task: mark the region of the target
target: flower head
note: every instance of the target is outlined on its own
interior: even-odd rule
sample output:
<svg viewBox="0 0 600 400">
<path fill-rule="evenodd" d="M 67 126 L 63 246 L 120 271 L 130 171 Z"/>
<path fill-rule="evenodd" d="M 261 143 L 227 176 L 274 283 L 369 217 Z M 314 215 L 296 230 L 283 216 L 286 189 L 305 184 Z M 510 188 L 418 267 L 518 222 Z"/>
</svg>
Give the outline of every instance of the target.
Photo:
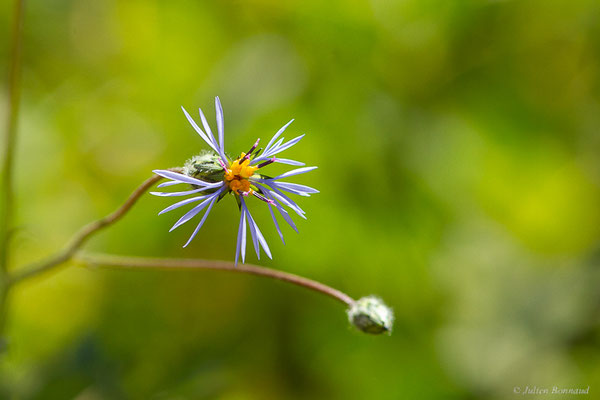
<svg viewBox="0 0 600 400">
<path fill-rule="evenodd" d="M 184 245 L 185 248 L 196 235 L 204 223 L 214 204 L 229 194 L 235 198 L 241 213 L 238 230 L 235 261 L 237 265 L 240 253 L 244 263 L 246 244 L 246 227 L 248 226 L 257 256 L 260 260 L 260 247 L 272 259 L 271 253 L 266 241 L 248 208 L 247 201 L 251 196 L 268 205 L 275 226 L 282 241 L 283 235 L 273 211 L 274 207 L 284 220 L 297 232 L 297 229 L 286 208 L 293 211 L 302 218 L 306 218 L 305 213 L 286 193 L 307 196 L 319 192 L 315 189 L 304 185 L 280 181 L 283 179 L 310 171 L 318 167 L 302 167 L 306 164 L 297 161 L 276 157 L 280 153 L 298 143 L 304 135 L 299 136 L 285 143 L 282 134 L 293 121 L 289 121 L 273 136 L 264 149 L 258 147 L 260 139 L 246 152 L 231 160 L 224 151 L 224 126 L 223 113 L 219 98 L 215 98 L 218 140 L 214 136 L 201 109 L 198 109 L 203 128 L 202 130 L 182 106 L 183 111 L 190 124 L 210 148 L 187 161 L 183 169 L 183 174 L 167 170 L 154 170 L 155 173 L 170 180 L 157 186 L 164 187 L 179 184 L 191 185 L 191 189 L 177 192 L 150 192 L 158 196 L 194 196 L 175 203 L 162 210 L 161 214 L 189 204 L 199 203 L 182 216 L 172 227 L 170 232 L 193 218 L 206 208 L 205 212 L 189 239 Z M 273 177 L 262 174 L 263 168 L 273 163 L 279 163 L 301 167 Z"/>
</svg>

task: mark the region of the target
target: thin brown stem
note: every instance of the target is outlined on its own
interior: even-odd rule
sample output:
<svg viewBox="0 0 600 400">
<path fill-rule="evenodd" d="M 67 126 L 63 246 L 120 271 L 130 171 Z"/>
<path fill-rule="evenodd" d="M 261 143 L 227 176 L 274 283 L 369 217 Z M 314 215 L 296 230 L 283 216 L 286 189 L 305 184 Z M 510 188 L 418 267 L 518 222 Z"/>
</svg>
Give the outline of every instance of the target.
<svg viewBox="0 0 600 400">
<path fill-rule="evenodd" d="M 14 7 L 14 15 L 12 33 L 12 43 L 8 76 L 8 92 L 6 133 L 4 139 L 2 173 L 2 185 L 0 189 L 1 200 L 0 215 L 0 273 L 5 274 L 8 268 L 9 258 L 9 244 L 13 210 L 13 176 L 14 154 L 20 99 L 20 88 L 22 40 L 24 5 L 24 0 L 16 0 Z"/>
<path fill-rule="evenodd" d="M 80 231 L 75 234 L 67 246 L 61 251 L 47 259 L 16 272 L 8 279 L 7 287 L 27 279 L 52 270 L 75 257 L 78 261 L 92 265 L 132 268 L 185 269 L 203 269 L 220 270 L 257 275 L 288 282 L 325 294 L 347 305 L 353 304 L 354 300 L 346 294 L 338 290 L 316 281 L 285 272 L 248 264 L 236 267 L 233 263 L 224 261 L 215 261 L 195 259 L 174 259 L 131 257 L 107 255 L 95 255 L 91 254 L 76 256 L 77 252 L 86 241 L 95 233 L 121 219 L 147 190 L 162 178 L 156 175 L 143 182 L 116 211 L 101 219 L 84 226 Z M 181 169 L 170 169 L 175 172 L 181 172 Z"/>
<path fill-rule="evenodd" d="M 159 176 L 155 175 L 143 182 L 117 210 L 103 218 L 88 224 L 78 231 L 72 238 L 69 243 L 65 248 L 49 258 L 24 268 L 20 271 L 16 271 L 8 280 L 8 284 L 11 285 L 32 277 L 49 271 L 59 266 L 72 258 L 78 249 L 94 234 L 100 230 L 116 222 L 124 216 L 144 193 L 153 185 L 163 178 Z M 176 172 L 181 172 L 181 169 L 175 168 L 170 170 Z"/>
<path fill-rule="evenodd" d="M 316 281 L 293 274 L 264 267 L 248 264 L 235 266 L 232 262 L 212 260 L 192 259 L 152 258 L 141 257 L 121 256 L 102 254 L 83 254 L 75 256 L 75 260 L 92 266 L 126 268 L 133 269 L 163 269 L 167 270 L 180 269 L 203 269 L 225 271 L 256 275 L 284 281 L 321 293 L 331 297 L 347 305 L 353 304 L 354 300 L 348 295 L 336 289 Z"/>
</svg>

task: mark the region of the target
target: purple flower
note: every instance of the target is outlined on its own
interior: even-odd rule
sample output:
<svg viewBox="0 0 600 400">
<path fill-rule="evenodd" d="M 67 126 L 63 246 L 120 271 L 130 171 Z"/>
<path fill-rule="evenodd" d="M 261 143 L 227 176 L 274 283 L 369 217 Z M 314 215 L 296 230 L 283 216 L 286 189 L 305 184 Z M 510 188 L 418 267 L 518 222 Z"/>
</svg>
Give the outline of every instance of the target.
<svg viewBox="0 0 600 400">
<path fill-rule="evenodd" d="M 259 138 L 247 153 L 241 153 L 237 159 L 230 160 L 224 152 L 224 126 L 223 113 L 219 98 L 215 98 L 218 140 L 214 136 L 201 109 L 198 110 L 203 128 L 202 130 L 182 106 L 183 112 L 194 129 L 211 149 L 188 160 L 184 167 L 183 174 L 167 170 L 154 170 L 153 172 L 170 180 L 157 186 L 162 187 L 180 184 L 190 185 L 192 189 L 176 192 L 150 192 L 158 196 L 194 196 L 175 203 L 161 211 L 159 215 L 186 205 L 198 203 L 186 213 L 172 226 L 171 231 L 189 221 L 205 209 L 204 215 L 183 247 L 187 246 L 196 235 L 204 223 L 214 204 L 228 194 L 234 195 L 241 213 L 237 239 L 235 262 L 237 264 L 240 254 L 244 263 L 245 259 L 247 225 L 258 258 L 260 259 L 260 247 L 272 259 L 271 252 L 263 235 L 251 214 L 247 205 L 248 199 L 252 196 L 267 204 L 279 236 L 284 241 L 282 232 L 275 216 L 274 207 L 285 222 L 298 232 L 296 227 L 286 208 L 305 219 L 305 213 L 286 193 L 307 197 L 320 191 L 304 185 L 280 181 L 286 178 L 313 170 L 318 167 L 302 167 L 306 164 L 296 161 L 277 157 L 278 154 L 290 148 L 300 141 L 304 135 L 299 136 L 285 143 L 282 134 L 293 121 L 292 119 L 276 133 L 264 149 L 258 149 Z M 272 163 L 279 163 L 301 167 L 271 178 L 261 173 L 263 168 Z"/>
</svg>

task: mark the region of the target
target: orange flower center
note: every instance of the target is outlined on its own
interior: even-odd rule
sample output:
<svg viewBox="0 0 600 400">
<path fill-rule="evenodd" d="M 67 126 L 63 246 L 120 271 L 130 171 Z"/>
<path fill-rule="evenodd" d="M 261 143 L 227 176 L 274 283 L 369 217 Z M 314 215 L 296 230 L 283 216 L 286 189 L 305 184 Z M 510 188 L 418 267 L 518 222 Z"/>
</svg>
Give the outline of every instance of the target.
<svg viewBox="0 0 600 400">
<path fill-rule="evenodd" d="M 231 163 L 230 167 L 225 172 L 224 177 L 231 191 L 238 193 L 240 192 L 248 192 L 252 194 L 252 190 L 250 187 L 250 182 L 248 179 L 254 174 L 258 167 L 254 166 L 250 166 L 250 160 L 246 159 L 240 163 L 240 160 L 244 158 L 245 153 L 242 153 L 240 157 Z"/>
</svg>

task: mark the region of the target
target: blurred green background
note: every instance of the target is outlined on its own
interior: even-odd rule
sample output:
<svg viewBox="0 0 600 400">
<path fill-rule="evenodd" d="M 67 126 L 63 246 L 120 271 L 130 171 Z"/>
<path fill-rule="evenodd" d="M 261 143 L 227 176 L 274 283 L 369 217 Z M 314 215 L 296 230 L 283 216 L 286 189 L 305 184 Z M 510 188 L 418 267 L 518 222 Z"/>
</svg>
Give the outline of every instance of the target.
<svg viewBox="0 0 600 400">
<path fill-rule="evenodd" d="M 308 214 L 308 221 L 297 219 L 300 235 L 285 227 L 286 246 L 279 241 L 266 207 L 253 201 L 251 209 L 270 245 L 275 259 L 257 263 L 320 280 L 357 297 L 377 293 L 396 311 L 396 324 L 392 336 L 372 337 L 354 331 L 347 323 L 343 307 L 329 298 L 284 283 L 228 273 L 92 270 L 70 265 L 58 273 L 27 282 L 12 294 L 7 333 L 9 348 L 0 361 L 1 399 L 511 399 L 515 387 L 591 387 L 588 398 L 600 398 L 600 85 L 600 4 L 596 1 L 289 1 L 28 1 L 25 18 L 22 110 L 19 121 L 15 263 L 19 266 L 57 251 L 80 226 L 115 209 L 153 169 L 177 166 L 205 147 L 179 109 L 202 107 L 214 128 L 214 96 L 220 96 L 225 112 L 226 146 L 231 154 L 246 150 L 257 137 L 266 140 L 292 117 L 296 119 L 285 136 L 308 135 L 286 155 L 320 168 L 293 181 L 319 188 L 322 193 L 298 201 Z M 155 215 L 171 201 L 146 195 L 124 220 L 93 238 L 86 249 L 117 254 L 233 260 L 239 212 L 230 197 L 216 206 L 192 246 L 180 248 L 194 228 L 190 223 L 169 234 L 177 215 Z M 12 0 L 0 3 L 1 69 L 7 71 Z M 2 80 L 1 110 L 6 110 L 6 80 Z"/>
</svg>

